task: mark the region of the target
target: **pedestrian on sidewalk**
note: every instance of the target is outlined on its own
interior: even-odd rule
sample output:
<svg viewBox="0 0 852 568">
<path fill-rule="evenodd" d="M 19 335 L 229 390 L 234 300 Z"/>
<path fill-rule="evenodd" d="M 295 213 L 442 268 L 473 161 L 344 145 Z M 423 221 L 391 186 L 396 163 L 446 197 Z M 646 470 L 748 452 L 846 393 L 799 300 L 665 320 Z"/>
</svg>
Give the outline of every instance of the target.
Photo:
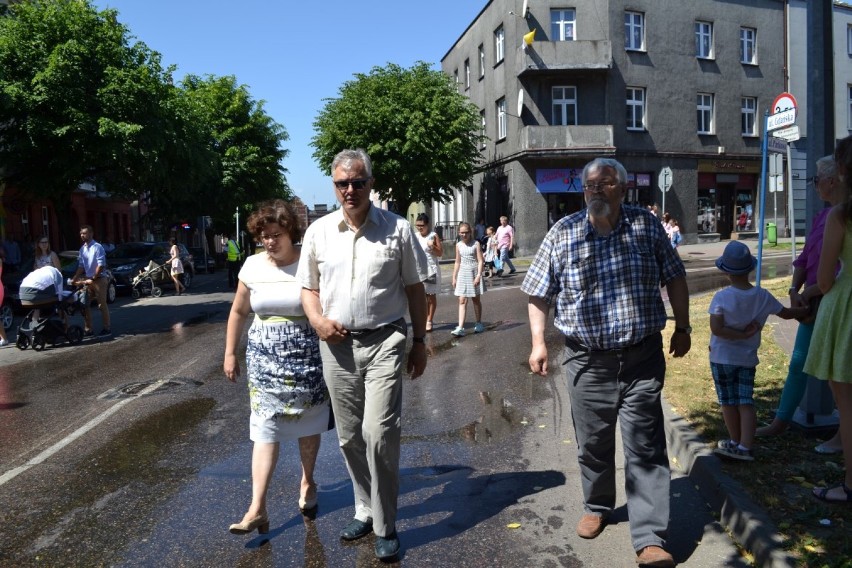
<svg viewBox="0 0 852 568">
<path fill-rule="evenodd" d="M 565 373 L 577 444 L 585 511 L 575 530 L 581 538 L 593 539 L 601 534 L 616 504 L 615 428 L 620 421 L 625 460 L 624 474 L 632 544 L 640 566 L 674 567 L 673 557 L 665 550 L 669 519 L 670 473 L 661 400 L 666 368 L 661 331 L 666 325 L 667 315 L 659 288 L 666 286 L 676 325 L 668 352 L 680 358 L 690 350 L 689 296 L 684 265 L 672 247 L 660 220 L 646 209 L 622 204 L 627 190 L 627 173 L 620 161 L 598 157 L 583 168 L 582 179 L 586 209 L 560 219 L 545 236 L 520 289 L 529 295 L 529 314 L 532 342 L 529 364 L 532 372 L 544 376 L 548 370 L 548 351 L 544 336 L 549 306 L 556 302 L 555 325 L 565 338 L 565 349 L 559 360 Z"/>
<path fill-rule="evenodd" d="M 485 293 L 484 273 L 484 258 L 480 244 L 474 240 L 470 225 L 463 221 L 457 230 L 461 240 L 456 243 L 456 253 L 452 279 L 454 294 L 459 298 L 458 319 L 458 326 L 450 333 L 457 337 L 463 337 L 466 333 L 464 327 L 468 298 L 473 303 L 475 315 L 474 333 L 480 333 L 485 330 L 482 320 L 482 312 L 481 295 Z"/>
<path fill-rule="evenodd" d="M 753 286 L 748 279 L 757 263 L 746 245 L 739 241 L 731 241 L 726 246 L 722 256 L 716 260 L 716 267 L 727 275 L 731 285 L 718 291 L 712 299 L 709 307 L 711 336 L 710 341 L 710 365 L 716 391 L 729 439 L 720 441 L 714 451 L 724 457 L 745 461 L 753 461 L 753 449 L 756 426 L 756 416 L 753 398 L 754 382 L 762 329 L 769 315 L 774 314 L 783 319 L 790 319 L 807 315 L 808 307 L 786 308 L 766 289 Z"/>
<path fill-rule="evenodd" d="M 852 231 L 852 136 L 847 136 L 838 145 L 834 153 L 839 175 L 847 190 L 847 196 L 844 202 L 832 208 L 826 220 L 822 251 L 818 268 L 817 283 L 824 296 L 817 314 L 812 341 L 804 367 L 804 371 L 822 380 L 827 380 L 832 391 L 839 414 L 839 433 L 846 465 L 843 483 L 833 487 L 814 488 L 813 493 L 815 497 L 828 502 L 852 502 L 852 405 L 852 350 L 849 345 L 852 334 Z M 844 267 L 837 274 L 836 267 L 838 259 Z"/>
<path fill-rule="evenodd" d="M 789 292 L 791 307 L 811 305 L 814 312 L 799 322 L 786 378 L 775 417 L 770 425 L 758 428 L 756 433 L 758 437 L 779 435 L 786 430 L 806 390 L 808 376 L 803 370 L 812 338 L 816 313 L 822 294 L 817 283 L 817 275 L 823 241 L 826 219 L 832 208 L 844 202 L 849 192 L 846 185 L 839 178 L 834 156 L 828 155 L 816 161 L 816 174 L 811 181 L 821 201 L 828 202 L 830 206 L 817 213 L 812 222 L 812 227 L 801 252 L 792 264 L 794 268 Z M 842 450 L 839 438 L 837 433 L 833 438 L 814 447 L 818 453 L 838 453 Z"/>
<path fill-rule="evenodd" d="M 497 228 L 496 235 L 498 243 L 498 248 L 503 268 L 497 271 L 498 276 L 502 276 L 506 267 L 508 267 L 510 275 L 517 272 L 510 258 L 510 254 L 514 247 L 514 230 L 512 226 L 508 224 L 508 218 L 505 216 L 500 216 L 500 227 Z"/>
<path fill-rule="evenodd" d="M 430 333 L 433 329 L 433 321 L 437 305 L 437 296 L 440 292 L 441 282 L 441 271 L 439 261 L 443 255 L 443 246 L 439 235 L 432 230 L 429 216 L 425 213 L 420 213 L 415 220 L 418 241 L 426 254 L 429 276 L 423 283 L 426 295 L 427 316 L 426 325 L 426 331 Z"/>
</svg>

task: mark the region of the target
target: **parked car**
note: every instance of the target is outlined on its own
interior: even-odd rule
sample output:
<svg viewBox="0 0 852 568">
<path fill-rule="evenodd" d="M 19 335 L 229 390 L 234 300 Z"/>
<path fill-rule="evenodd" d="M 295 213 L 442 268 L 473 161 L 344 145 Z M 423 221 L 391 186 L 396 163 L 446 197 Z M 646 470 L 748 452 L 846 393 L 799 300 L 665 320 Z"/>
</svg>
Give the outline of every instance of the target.
<svg viewBox="0 0 852 568">
<path fill-rule="evenodd" d="M 206 256 L 206 265 L 205 262 L 205 255 L 203 249 L 200 247 L 188 247 L 189 252 L 193 255 L 194 269 L 195 273 L 204 272 L 210 274 L 214 273 L 216 268 L 216 261 L 213 253 L 208 252 Z"/>
<path fill-rule="evenodd" d="M 130 293 L 132 289 L 132 280 L 152 261 L 159 265 L 164 264 L 170 257 L 170 242 L 133 242 L 118 244 L 116 248 L 107 254 L 107 258 L 116 282 L 117 290 L 122 293 Z M 184 272 L 181 281 L 186 288 L 190 288 L 195 273 L 193 257 L 184 245 L 179 243 L 179 255 L 184 267 Z M 154 282 L 157 287 L 174 287 L 168 271 L 160 271 Z"/>
</svg>

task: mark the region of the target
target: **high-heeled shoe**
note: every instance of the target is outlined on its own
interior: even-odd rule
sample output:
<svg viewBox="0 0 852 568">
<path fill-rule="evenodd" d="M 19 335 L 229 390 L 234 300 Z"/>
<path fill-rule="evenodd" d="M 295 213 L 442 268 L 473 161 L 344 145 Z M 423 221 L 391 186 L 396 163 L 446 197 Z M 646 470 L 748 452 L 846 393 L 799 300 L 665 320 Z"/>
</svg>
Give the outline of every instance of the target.
<svg viewBox="0 0 852 568">
<path fill-rule="evenodd" d="M 304 513 L 309 512 L 317 508 L 318 504 L 318 499 L 315 494 L 313 498 L 307 499 L 300 497 L 298 501 L 298 506 L 300 511 Z"/>
<path fill-rule="evenodd" d="M 239 523 L 231 524 L 229 528 L 229 533 L 240 535 L 248 534 L 257 529 L 259 534 L 267 534 L 269 531 L 269 522 L 267 514 L 263 514 L 249 521 L 243 521 Z"/>
</svg>

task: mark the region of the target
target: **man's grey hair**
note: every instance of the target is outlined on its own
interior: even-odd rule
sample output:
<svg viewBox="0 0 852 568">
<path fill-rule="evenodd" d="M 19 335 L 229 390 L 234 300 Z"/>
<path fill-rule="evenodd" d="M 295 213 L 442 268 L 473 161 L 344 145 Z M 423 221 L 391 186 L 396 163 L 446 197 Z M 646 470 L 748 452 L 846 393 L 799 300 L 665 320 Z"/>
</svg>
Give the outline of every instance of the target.
<svg viewBox="0 0 852 568">
<path fill-rule="evenodd" d="M 368 178 L 372 178 L 372 162 L 370 157 L 365 150 L 361 148 L 356 149 L 345 149 L 339 152 L 333 159 L 331 167 L 331 175 L 333 176 L 337 167 L 343 163 L 354 161 L 362 162 Z"/>
<path fill-rule="evenodd" d="M 619 183 L 623 185 L 627 183 L 627 172 L 623 165 L 618 160 L 611 158 L 596 158 L 590 162 L 587 163 L 583 170 L 581 180 L 582 185 L 586 185 L 587 176 L 591 173 L 600 169 L 607 168 L 611 168 L 616 171 Z"/>
<path fill-rule="evenodd" d="M 835 160 L 833 155 L 826 155 L 816 161 L 816 170 L 818 175 L 829 177 L 837 177 L 837 163 Z"/>
</svg>

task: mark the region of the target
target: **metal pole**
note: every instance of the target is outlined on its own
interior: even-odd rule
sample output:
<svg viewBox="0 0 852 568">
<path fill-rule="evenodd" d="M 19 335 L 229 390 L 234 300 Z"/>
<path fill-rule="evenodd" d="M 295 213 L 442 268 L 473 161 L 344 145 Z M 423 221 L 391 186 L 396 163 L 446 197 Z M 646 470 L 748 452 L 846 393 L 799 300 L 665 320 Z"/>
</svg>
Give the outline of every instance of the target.
<svg viewBox="0 0 852 568">
<path fill-rule="evenodd" d="M 760 287 L 762 266 L 762 260 L 763 242 L 765 230 L 765 200 L 767 185 L 767 169 L 768 139 L 769 135 L 768 128 L 769 110 L 764 110 L 764 131 L 762 145 L 761 178 L 760 218 L 758 231 L 759 231 L 758 251 L 757 262 L 756 287 Z"/>
<path fill-rule="evenodd" d="M 787 143 L 786 153 L 787 157 L 787 167 L 786 171 L 787 185 L 787 196 L 789 213 L 790 225 L 791 247 L 791 261 L 795 261 L 796 255 L 796 243 L 795 220 L 795 211 L 793 195 L 792 176 L 792 167 L 790 143 Z"/>
</svg>

